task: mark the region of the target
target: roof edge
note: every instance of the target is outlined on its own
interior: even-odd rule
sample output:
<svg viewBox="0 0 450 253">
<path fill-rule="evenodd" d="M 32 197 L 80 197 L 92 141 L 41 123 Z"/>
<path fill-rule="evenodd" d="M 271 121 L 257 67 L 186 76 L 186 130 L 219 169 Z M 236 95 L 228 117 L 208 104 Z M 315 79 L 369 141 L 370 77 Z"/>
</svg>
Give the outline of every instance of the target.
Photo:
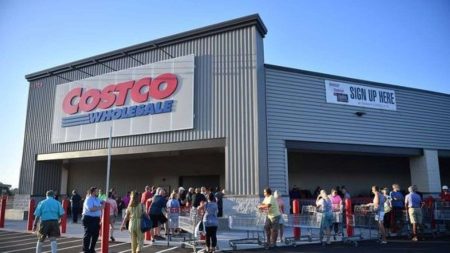
<svg viewBox="0 0 450 253">
<path fill-rule="evenodd" d="M 366 84 L 373 85 L 383 86 L 389 88 L 408 90 L 420 92 L 424 92 L 436 95 L 446 96 L 450 97 L 450 94 L 422 89 L 391 84 L 377 82 L 360 79 L 341 76 L 311 71 L 276 65 L 269 64 L 265 64 L 265 67 L 271 69 L 289 72 L 297 73 L 306 75 L 317 76 L 324 78 L 335 79 L 349 82 Z"/>
<path fill-rule="evenodd" d="M 41 78 L 51 76 L 56 72 L 65 72 L 78 67 L 83 67 L 95 64 L 105 61 L 121 57 L 130 54 L 137 53 L 144 50 L 158 48 L 156 47 L 169 45 L 188 40 L 228 31 L 234 29 L 255 25 L 262 38 L 267 34 L 267 29 L 258 13 L 222 22 L 191 30 L 153 40 L 112 51 L 94 56 L 75 61 L 26 75 L 25 77 L 29 82 Z"/>
</svg>

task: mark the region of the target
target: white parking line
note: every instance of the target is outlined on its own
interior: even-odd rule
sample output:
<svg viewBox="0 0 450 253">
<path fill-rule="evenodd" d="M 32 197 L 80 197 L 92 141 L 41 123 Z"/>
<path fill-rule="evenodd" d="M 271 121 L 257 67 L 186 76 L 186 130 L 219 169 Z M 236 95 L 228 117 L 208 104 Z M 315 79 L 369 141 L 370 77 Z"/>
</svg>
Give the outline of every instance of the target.
<svg viewBox="0 0 450 253">
<path fill-rule="evenodd" d="M 2 236 L 0 239 L 2 241 L 10 239 L 15 239 L 19 237 L 19 238 L 24 237 L 30 237 L 30 235 L 33 236 L 30 234 L 19 234 L 21 235 L 17 235 L 5 236 L 7 237 Z"/>
<path fill-rule="evenodd" d="M 131 249 L 130 249 L 123 251 L 117 253 L 122 253 L 131 252 Z M 145 245 L 141 248 L 146 248 L 152 246 L 151 244 L 149 245 Z"/>
<path fill-rule="evenodd" d="M 32 247 L 31 247 L 19 249 L 3 252 L 5 253 L 9 253 L 23 251 L 27 250 L 34 249 L 37 247 L 36 246 Z M 58 245 L 63 244 L 75 242 L 79 241 L 79 239 L 71 241 L 67 242 L 64 242 L 58 243 Z M 46 244 L 44 245 L 42 246 L 44 247 L 50 247 L 50 244 Z M 76 246 L 79 247 L 79 245 Z"/>
<path fill-rule="evenodd" d="M 123 243 L 116 244 L 112 246 L 109 246 L 109 248 L 111 248 L 119 246 L 126 244 L 128 243 L 125 242 Z M 97 248 L 95 250 L 96 252 L 101 250 L 101 247 Z M 81 252 L 79 253 L 83 253 L 85 252 Z"/>
<path fill-rule="evenodd" d="M 12 241 L 0 242 L 0 245 L 4 244 L 8 244 L 18 242 L 30 241 L 31 240 L 35 241 L 38 239 L 36 238 L 30 238 L 28 239 L 24 239 Z"/>
<path fill-rule="evenodd" d="M 20 243 L 20 246 L 31 244 L 36 244 L 37 240 L 38 239 L 33 239 L 33 240 L 32 242 L 24 243 Z M 0 249 L 5 248 L 11 247 L 15 247 L 18 245 L 7 245 L 5 246 L 0 246 Z"/>
<path fill-rule="evenodd" d="M 163 250 L 156 252 L 154 253 L 161 253 L 174 250 L 175 249 L 180 248 L 178 247 L 175 247 L 171 248 Z"/>
<path fill-rule="evenodd" d="M 82 244 L 80 244 L 78 245 L 72 246 L 63 248 L 59 248 L 59 246 L 58 248 L 58 252 L 61 251 L 69 249 L 78 248 L 80 248 L 81 247 L 82 249 Z M 45 253 L 51 253 L 51 251 L 44 251 L 46 252 L 42 252 Z M 79 240 L 75 240 L 77 241 L 81 241 L 83 239 L 77 239 Z M 58 246 L 61 245 L 58 242 Z M 126 243 L 123 243 L 119 245 L 125 244 Z M 73 240 L 72 242 L 74 242 Z"/>
</svg>

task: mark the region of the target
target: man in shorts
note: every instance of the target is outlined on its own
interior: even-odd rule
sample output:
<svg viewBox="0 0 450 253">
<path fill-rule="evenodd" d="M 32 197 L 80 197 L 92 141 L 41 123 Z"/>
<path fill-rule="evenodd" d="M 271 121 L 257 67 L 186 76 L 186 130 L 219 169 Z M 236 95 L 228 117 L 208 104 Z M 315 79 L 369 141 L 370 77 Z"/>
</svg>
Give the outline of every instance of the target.
<svg viewBox="0 0 450 253">
<path fill-rule="evenodd" d="M 417 189 L 417 187 L 415 186 L 411 186 L 408 188 L 409 194 L 406 195 L 405 200 L 405 209 L 408 210 L 409 218 L 413 228 L 412 230 L 413 234 L 412 240 L 414 241 L 418 241 L 417 232 L 418 226 L 423 223 L 422 222 L 422 210 L 421 208 L 422 204 L 422 200 L 419 194 L 416 193 Z"/>
<path fill-rule="evenodd" d="M 46 199 L 40 202 L 37 207 L 34 213 L 35 217 L 36 217 L 33 226 L 33 232 L 37 232 L 38 239 L 36 247 L 36 253 L 42 253 L 42 246 L 44 241 L 48 237 L 51 243 L 51 253 L 57 253 L 57 245 L 56 238 L 60 236 L 59 222 L 64 213 L 61 203 L 54 199 L 54 192 L 50 190 L 46 192 Z M 40 219 L 41 222 L 37 230 L 37 225 Z"/>
<path fill-rule="evenodd" d="M 270 248 L 276 246 L 277 237 L 279 228 L 279 222 L 281 217 L 281 213 L 280 213 L 278 204 L 276 200 L 272 194 L 272 191 L 269 187 L 264 190 L 264 199 L 262 203 L 258 207 L 261 211 L 266 210 L 268 211 L 267 216 L 266 222 L 264 227 L 266 232 L 267 238 L 267 247 Z"/>
</svg>

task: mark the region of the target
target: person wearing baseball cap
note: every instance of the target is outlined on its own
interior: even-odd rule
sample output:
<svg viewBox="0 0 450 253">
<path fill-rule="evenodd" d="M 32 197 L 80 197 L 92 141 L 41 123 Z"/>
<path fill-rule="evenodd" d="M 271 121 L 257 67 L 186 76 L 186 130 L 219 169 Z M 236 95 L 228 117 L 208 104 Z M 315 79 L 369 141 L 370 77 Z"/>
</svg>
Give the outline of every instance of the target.
<svg viewBox="0 0 450 253">
<path fill-rule="evenodd" d="M 441 201 L 449 201 L 450 203 L 450 193 L 448 189 L 448 186 L 447 185 L 443 185 L 442 188 L 441 194 L 440 195 Z"/>
</svg>

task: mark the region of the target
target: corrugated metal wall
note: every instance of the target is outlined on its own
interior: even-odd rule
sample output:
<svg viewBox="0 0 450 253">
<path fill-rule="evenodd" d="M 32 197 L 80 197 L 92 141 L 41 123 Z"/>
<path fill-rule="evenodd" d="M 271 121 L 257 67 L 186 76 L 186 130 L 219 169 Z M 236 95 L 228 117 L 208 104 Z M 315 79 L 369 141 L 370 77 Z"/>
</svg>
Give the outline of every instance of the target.
<svg viewBox="0 0 450 253">
<path fill-rule="evenodd" d="M 397 111 L 390 111 L 326 103 L 324 77 L 317 76 L 276 69 L 270 67 L 266 67 L 267 102 L 269 179 L 271 186 L 287 190 L 287 172 L 285 168 L 285 140 L 313 141 L 318 142 L 359 144 L 434 149 L 450 149 L 450 96 L 416 90 L 387 87 L 396 91 Z M 357 84 L 381 88 L 385 87 L 362 82 Z M 355 116 L 355 111 L 363 111 L 367 113 L 362 117 Z M 338 81 L 347 82 L 349 81 L 334 79 Z"/>
<path fill-rule="evenodd" d="M 145 145 L 227 137 L 226 154 L 226 174 L 227 178 L 225 187 L 233 194 L 257 194 L 259 190 L 258 180 L 255 176 L 255 171 L 261 166 L 259 157 L 258 148 L 260 144 L 258 126 L 258 115 L 255 105 L 259 98 L 255 89 L 263 87 L 258 82 L 257 69 L 263 69 L 263 60 L 257 60 L 263 54 L 257 50 L 262 50 L 262 38 L 255 26 L 249 26 L 226 32 L 163 47 L 165 51 L 175 57 L 191 54 L 196 54 L 194 112 L 195 112 L 194 129 L 136 136 L 118 137 L 113 139 L 113 147 Z M 54 96 L 56 84 L 68 82 L 64 79 L 75 80 L 82 79 L 95 75 L 111 72 L 110 68 L 100 64 L 72 71 L 30 82 L 30 86 L 24 149 L 20 182 L 20 193 L 35 193 L 37 189 L 48 186 L 48 180 L 37 176 L 33 182 L 35 155 L 41 153 L 48 153 L 84 150 L 103 149 L 107 147 L 107 140 L 95 140 L 72 143 L 54 144 L 50 143 Z M 119 70 L 167 59 L 170 57 L 161 50 L 157 49 L 132 55 L 136 60 L 129 57 L 109 61 L 103 63 L 113 69 Z"/>
</svg>

